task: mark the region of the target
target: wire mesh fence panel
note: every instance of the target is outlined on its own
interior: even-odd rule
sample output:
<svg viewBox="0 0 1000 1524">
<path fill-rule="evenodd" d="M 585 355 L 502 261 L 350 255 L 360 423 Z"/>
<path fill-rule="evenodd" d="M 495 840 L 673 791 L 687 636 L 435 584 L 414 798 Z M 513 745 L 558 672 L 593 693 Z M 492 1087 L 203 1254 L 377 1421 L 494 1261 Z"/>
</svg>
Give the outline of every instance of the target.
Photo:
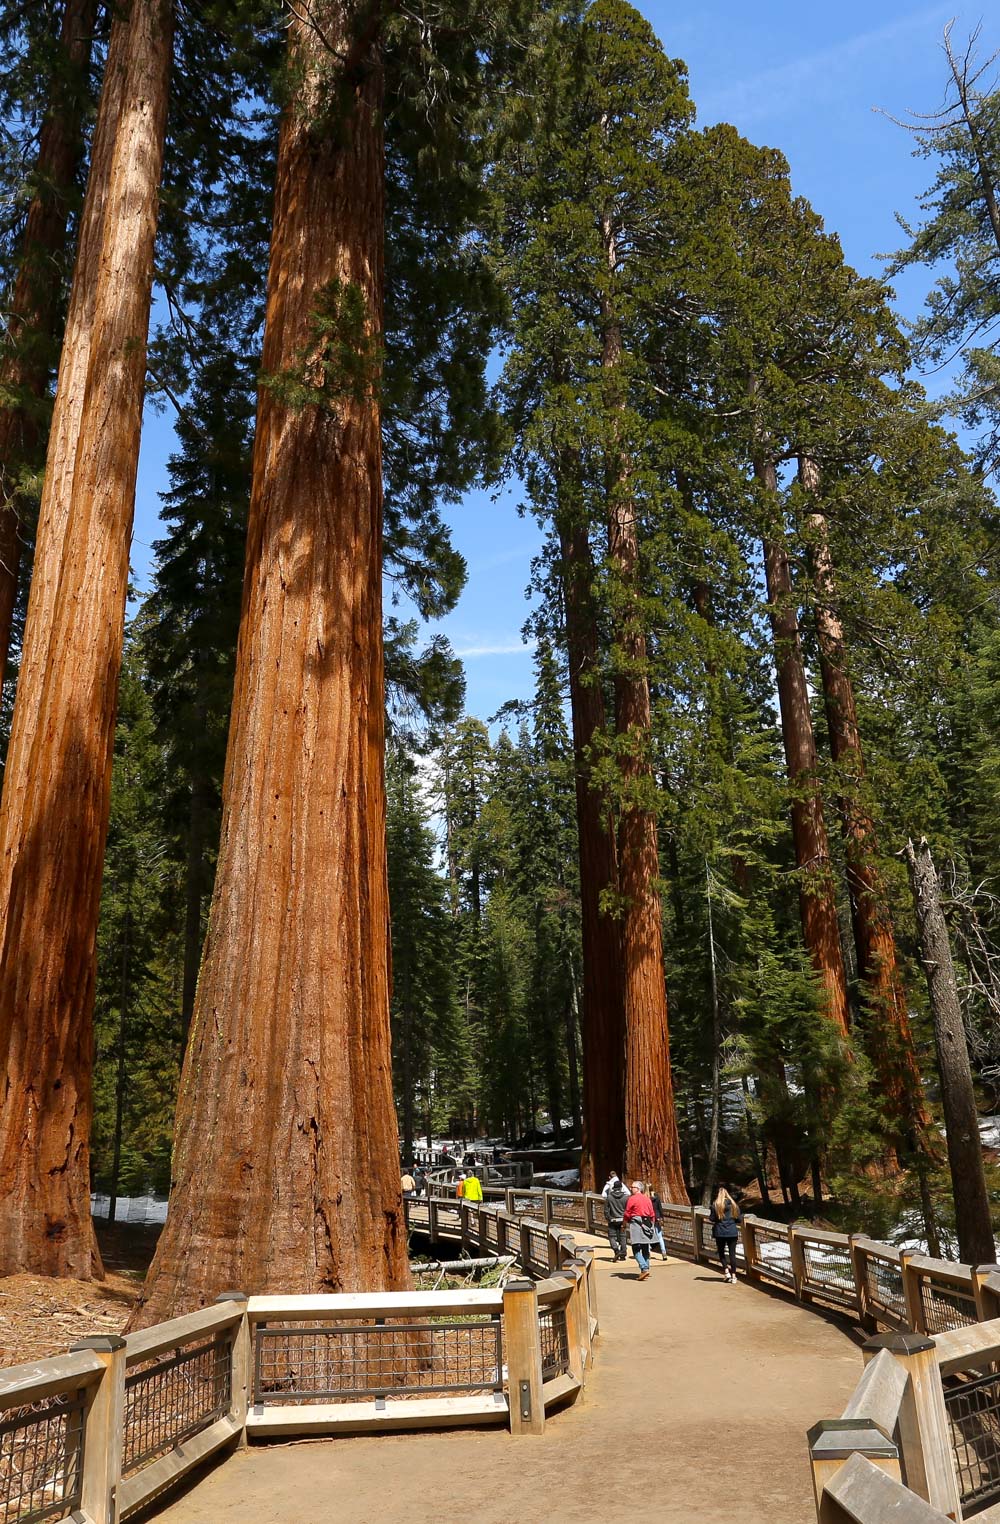
<svg viewBox="0 0 1000 1524">
<path fill-rule="evenodd" d="M 439 1228 L 450 1228 L 458 1231 L 461 1227 L 461 1210 L 458 1205 L 446 1202 L 439 1202 L 437 1206 L 436 1215 Z"/>
<path fill-rule="evenodd" d="M 762 1227 L 759 1223 L 754 1225 L 754 1234 L 756 1246 L 756 1267 L 759 1273 L 784 1285 L 794 1286 L 794 1277 L 791 1260 L 791 1251 L 786 1230 L 776 1227 L 774 1229 Z"/>
<path fill-rule="evenodd" d="M 662 1222 L 662 1231 L 666 1245 L 690 1254 L 693 1250 L 694 1238 L 694 1227 L 690 1213 L 676 1212 L 664 1207 Z"/>
<path fill-rule="evenodd" d="M 865 1278 L 869 1304 L 877 1319 L 895 1324 L 905 1325 L 907 1321 L 905 1300 L 901 1267 L 896 1262 L 865 1256 Z"/>
<path fill-rule="evenodd" d="M 561 1225 L 574 1226 L 586 1230 L 587 1226 L 586 1203 L 582 1195 L 568 1194 L 566 1195 L 550 1195 L 552 1219 Z"/>
<path fill-rule="evenodd" d="M 569 1345 L 566 1312 L 564 1307 L 539 1310 L 539 1322 L 542 1356 L 542 1381 L 548 1381 L 569 1372 Z"/>
<path fill-rule="evenodd" d="M 532 1226 L 529 1230 L 529 1236 L 531 1260 L 532 1265 L 543 1270 L 548 1268 L 548 1235 L 547 1230 L 541 1227 Z"/>
<path fill-rule="evenodd" d="M 958 1484 L 965 1517 L 970 1517 L 970 1511 L 1000 1500 L 1000 1375 L 991 1373 L 969 1378 L 959 1377 L 946 1384 L 945 1396 Z"/>
<path fill-rule="evenodd" d="M 496 1248 L 499 1242 L 498 1231 L 498 1220 L 495 1212 L 485 1213 L 485 1244 L 490 1247 Z"/>
<path fill-rule="evenodd" d="M 920 1276 L 920 1295 L 926 1333 L 933 1334 L 964 1326 L 971 1326 L 979 1321 L 973 1292 L 957 1286 L 947 1286 L 933 1280 L 927 1276 Z"/>
<path fill-rule="evenodd" d="M 363 1397 L 379 1397 L 502 1390 L 502 1324 L 499 1316 L 450 1321 L 312 1325 L 301 1327 L 256 1327 L 254 1405 L 347 1401 Z"/>
<path fill-rule="evenodd" d="M 856 1289 L 849 1247 L 824 1243 L 814 1243 L 806 1239 L 803 1244 L 807 1286 L 840 1302 L 856 1303 Z"/>
<path fill-rule="evenodd" d="M 85 1394 L 82 1390 L 72 1395 L 56 1398 L 7 1413 L 0 1421 L 0 1524 L 45 1524 L 51 1520 L 60 1520 L 80 1506 L 81 1474 Z"/>
<path fill-rule="evenodd" d="M 231 1405 L 231 1340 L 228 1335 L 197 1346 L 183 1347 L 129 1371 L 126 1376 L 123 1447 L 123 1474 L 127 1476 L 149 1461 L 165 1453 L 227 1414 Z"/>
</svg>

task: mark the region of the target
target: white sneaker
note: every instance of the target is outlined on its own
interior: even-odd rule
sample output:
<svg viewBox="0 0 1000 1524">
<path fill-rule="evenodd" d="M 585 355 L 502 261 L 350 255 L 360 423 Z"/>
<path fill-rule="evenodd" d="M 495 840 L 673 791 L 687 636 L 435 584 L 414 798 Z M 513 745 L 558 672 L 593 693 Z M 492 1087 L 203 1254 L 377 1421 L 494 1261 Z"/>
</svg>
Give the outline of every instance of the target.
<svg viewBox="0 0 1000 1524">
<path fill-rule="evenodd" d="M 725 1271 L 725 1279 L 727 1283 L 731 1282 L 733 1278 L 730 1270 L 727 1268 Z"/>
</svg>

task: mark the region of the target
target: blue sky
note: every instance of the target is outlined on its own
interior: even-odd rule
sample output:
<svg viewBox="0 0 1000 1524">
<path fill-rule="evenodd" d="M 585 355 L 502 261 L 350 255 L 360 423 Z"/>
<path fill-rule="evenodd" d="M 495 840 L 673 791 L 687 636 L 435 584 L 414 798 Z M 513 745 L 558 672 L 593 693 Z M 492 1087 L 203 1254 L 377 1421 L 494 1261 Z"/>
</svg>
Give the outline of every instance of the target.
<svg viewBox="0 0 1000 1524">
<path fill-rule="evenodd" d="M 957 13 L 956 33 L 960 38 L 977 24 L 982 10 L 895 0 L 838 0 L 687 0 L 638 0 L 638 7 L 653 24 L 670 55 L 686 60 L 699 126 L 728 120 L 753 141 L 783 150 L 791 165 L 795 190 L 809 198 L 830 229 L 839 232 L 848 260 L 862 271 L 878 268 L 874 256 L 901 242 L 894 214 L 914 215 L 916 199 L 930 181 L 930 165 L 911 157 L 911 138 L 873 108 L 904 116 L 908 108 L 931 111 L 942 101 L 945 62 L 938 46 L 944 23 Z M 468 561 L 468 584 L 456 610 L 439 625 L 466 661 L 469 712 L 488 718 L 504 701 L 529 696 L 532 688 L 531 652 L 522 646 L 520 632 L 527 610 L 524 591 L 540 536 L 532 519 L 518 517 L 516 491 L 494 497 L 477 491 L 449 513 L 455 544 Z M 169 416 L 147 418 L 139 471 L 133 563 L 137 585 L 145 586 L 172 432 Z M 903 314 L 919 312 L 928 282 L 924 271 L 911 272 L 897 293 Z"/>
</svg>

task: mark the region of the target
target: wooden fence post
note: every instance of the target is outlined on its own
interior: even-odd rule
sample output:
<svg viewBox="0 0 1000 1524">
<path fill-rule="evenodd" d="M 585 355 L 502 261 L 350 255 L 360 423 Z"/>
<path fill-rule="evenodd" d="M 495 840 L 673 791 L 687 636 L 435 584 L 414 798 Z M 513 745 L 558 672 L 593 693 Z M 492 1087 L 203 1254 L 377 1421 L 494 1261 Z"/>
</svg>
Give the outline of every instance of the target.
<svg viewBox="0 0 1000 1524">
<path fill-rule="evenodd" d="M 546 1189 L 542 1193 L 542 1219 L 548 1225 L 552 1223 L 553 1219 L 553 1212 L 552 1193 Z"/>
<path fill-rule="evenodd" d="M 753 1221 L 745 1214 L 741 1214 L 740 1229 L 743 1244 L 746 1279 L 752 1283 L 759 1283 L 760 1276 L 756 1260 L 756 1242 Z"/>
<path fill-rule="evenodd" d="M 887 1333 L 867 1340 L 864 1346 L 865 1360 L 869 1360 L 882 1349 L 886 1349 L 906 1367 L 909 1377 L 906 1396 L 900 1408 L 899 1432 L 906 1486 L 950 1519 L 961 1520 L 961 1504 L 941 1375 L 934 1340 L 921 1333 Z"/>
<path fill-rule="evenodd" d="M 516 1217 L 516 1194 L 514 1189 L 508 1188 L 505 1192 L 505 1203 L 508 1213 Z"/>
<path fill-rule="evenodd" d="M 1000 1266 L 993 1264 L 972 1266 L 971 1276 L 978 1318 L 980 1322 L 990 1321 L 1000 1316 L 1000 1286 L 995 1287 L 988 1284 L 988 1278 L 992 1275 L 1000 1276 Z"/>
<path fill-rule="evenodd" d="M 701 1231 L 697 1208 L 692 1206 L 690 1210 L 692 1227 L 692 1252 L 694 1264 L 702 1263 L 704 1259 L 704 1253 L 701 1240 Z"/>
<path fill-rule="evenodd" d="M 583 1250 L 579 1257 L 570 1262 L 570 1268 L 577 1269 L 580 1273 L 579 1300 L 580 1300 L 582 1341 L 586 1368 L 593 1365 L 593 1344 L 592 1321 L 596 1315 L 592 1299 L 593 1281 L 591 1270 L 592 1253 Z"/>
<path fill-rule="evenodd" d="M 921 1294 L 920 1276 L 918 1271 L 911 1265 L 910 1261 L 915 1251 L 903 1249 L 900 1253 L 900 1265 L 907 1319 L 913 1332 L 925 1333 L 926 1329 Z"/>
<path fill-rule="evenodd" d="M 508 1401 L 511 1435 L 543 1434 L 545 1425 L 545 1411 L 542 1387 L 542 1353 L 536 1288 L 533 1282 L 521 1279 L 508 1281 L 503 1294 L 504 1339 L 508 1377 Z"/>
<path fill-rule="evenodd" d="M 807 1268 L 804 1245 L 801 1235 L 801 1230 L 795 1223 L 788 1226 L 788 1237 L 791 1265 L 797 1301 L 805 1302 L 811 1299 L 806 1286 Z"/>
<path fill-rule="evenodd" d="M 438 1220 L 438 1203 L 436 1197 L 432 1196 L 428 1199 L 428 1237 L 432 1243 L 439 1242 L 440 1240 Z"/>
<path fill-rule="evenodd" d="M 102 1374 L 90 1393 L 84 1421 L 81 1506 L 91 1524 L 118 1524 L 120 1515 L 119 1492 L 122 1477 L 125 1397 L 126 1343 L 124 1338 L 116 1335 L 85 1338 L 71 1346 L 70 1353 L 84 1350 L 93 1353 L 104 1367 Z"/>
<path fill-rule="evenodd" d="M 861 1235 L 851 1234 L 849 1238 L 849 1255 L 854 1282 L 859 1318 L 862 1328 L 869 1333 L 875 1333 L 877 1326 L 877 1322 L 871 1310 L 867 1273 L 867 1260 L 864 1252 L 857 1240 Z"/>
<path fill-rule="evenodd" d="M 518 1258 L 520 1267 L 526 1274 L 530 1273 L 532 1266 L 532 1254 L 531 1231 L 525 1219 L 520 1219 L 520 1252 Z"/>
<path fill-rule="evenodd" d="M 570 1375 L 579 1382 L 582 1391 L 587 1363 L 584 1324 L 587 1315 L 581 1291 L 582 1274 L 578 1268 L 572 1265 L 567 1265 L 557 1273 L 557 1278 L 571 1282 L 572 1289 L 565 1308 Z"/>
<path fill-rule="evenodd" d="M 216 1297 L 216 1303 L 238 1302 L 243 1304 L 242 1318 L 233 1331 L 231 1346 L 231 1394 L 230 1417 L 241 1426 L 235 1449 L 247 1448 L 246 1424 L 252 1380 L 252 1345 L 250 1324 L 247 1312 L 248 1295 L 241 1292 L 225 1292 Z"/>
</svg>

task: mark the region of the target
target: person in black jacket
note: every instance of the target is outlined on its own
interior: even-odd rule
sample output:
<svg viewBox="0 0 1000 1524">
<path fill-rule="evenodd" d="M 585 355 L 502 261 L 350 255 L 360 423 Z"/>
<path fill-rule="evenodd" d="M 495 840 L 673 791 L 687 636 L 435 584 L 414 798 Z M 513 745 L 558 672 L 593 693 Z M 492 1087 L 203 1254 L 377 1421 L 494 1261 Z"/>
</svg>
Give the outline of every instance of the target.
<svg viewBox="0 0 1000 1524">
<path fill-rule="evenodd" d="M 713 1236 L 727 1283 L 736 1283 L 736 1247 L 739 1236 L 740 1209 L 724 1185 L 720 1185 L 711 1206 L 710 1217 Z"/>
<path fill-rule="evenodd" d="M 627 1257 L 626 1241 L 623 1222 L 625 1210 L 629 1197 L 629 1193 L 616 1173 L 611 1173 L 603 1191 L 609 1240 L 616 1261 L 624 1261 Z"/>
<path fill-rule="evenodd" d="M 653 1204 L 655 1216 L 656 1239 L 662 1258 L 666 1260 L 668 1256 L 665 1246 L 662 1229 L 663 1211 L 661 1198 L 655 1190 L 650 1190 L 650 1198 Z"/>
</svg>

